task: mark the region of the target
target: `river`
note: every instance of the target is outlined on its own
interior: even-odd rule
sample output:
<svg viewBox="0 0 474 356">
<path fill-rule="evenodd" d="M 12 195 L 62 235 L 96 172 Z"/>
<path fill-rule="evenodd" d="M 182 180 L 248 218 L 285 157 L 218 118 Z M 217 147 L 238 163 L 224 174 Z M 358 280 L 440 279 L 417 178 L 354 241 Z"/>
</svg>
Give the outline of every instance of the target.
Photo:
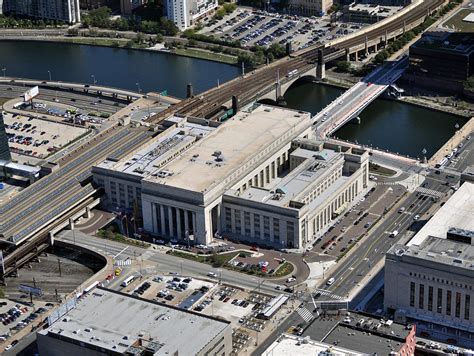
<svg viewBox="0 0 474 356">
<path fill-rule="evenodd" d="M 231 65 L 203 60 L 179 56 L 167 53 L 157 53 L 153 51 L 138 50 L 60 43 L 39 42 L 35 41 L 27 42 L 17 41 L 15 42 L 0 42 L 0 68 L 6 68 L 6 76 L 48 80 L 50 71 L 53 80 L 57 80 L 84 83 L 92 83 L 94 79 L 101 85 L 133 90 L 154 91 L 160 92 L 167 89 L 168 94 L 183 98 L 186 96 L 186 85 L 191 82 L 195 93 L 201 92 L 216 86 L 218 80 L 222 83 L 236 77 L 239 73 L 239 68 Z"/>
<path fill-rule="evenodd" d="M 427 151 L 426 156 L 430 157 L 455 133 L 457 124 L 461 127 L 466 123 L 468 119 L 451 114 L 428 109 L 398 101 L 383 99 L 376 99 L 358 116 L 362 119 L 360 124 L 348 123 L 333 134 L 335 137 L 346 140 L 384 149 L 416 158 L 421 157 L 423 148 Z M 342 89 L 314 83 L 303 83 L 290 89 L 285 96 L 288 107 L 316 113 L 342 93 Z"/>
<path fill-rule="evenodd" d="M 160 52 L 57 43 L 15 41 L 17 42 L 0 42 L 0 68 L 6 68 L 5 75 L 10 76 L 47 80 L 50 72 L 53 80 L 90 83 L 95 79 L 98 84 L 127 89 L 160 92 L 167 89 L 168 94 L 183 98 L 186 94 L 186 85 L 192 82 L 195 94 L 216 86 L 218 79 L 221 84 L 238 76 L 240 69 L 235 66 Z M 391 100 L 378 99 L 360 114 L 361 125 L 348 124 L 336 132 L 334 136 L 347 140 L 361 143 L 415 157 L 419 157 L 423 148 L 427 150 L 428 157 L 434 154 L 454 132 L 456 123 L 462 126 L 467 120 L 453 115 L 427 109 Z M 340 94 L 342 89 L 314 83 L 303 83 L 292 88 L 284 95 L 289 107 L 316 113 Z"/>
</svg>

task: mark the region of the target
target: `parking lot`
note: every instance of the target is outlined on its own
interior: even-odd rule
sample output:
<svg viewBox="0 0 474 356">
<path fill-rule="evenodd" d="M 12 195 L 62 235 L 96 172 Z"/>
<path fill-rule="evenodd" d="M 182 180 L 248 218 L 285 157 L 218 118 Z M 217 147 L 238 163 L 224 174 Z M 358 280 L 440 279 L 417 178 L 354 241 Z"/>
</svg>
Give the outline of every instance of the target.
<svg viewBox="0 0 474 356">
<path fill-rule="evenodd" d="M 15 335 L 19 333 L 22 330 L 28 328 L 35 328 L 43 319 L 42 315 L 46 313 L 54 305 L 50 303 L 36 303 L 41 305 L 36 308 L 5 299 L 0 300 L 0 350 L 8 350 L 14 347 L 18 341 L 15 339 Z"/>
<path fill-rule="evenodd" d="M 258 11 L 254 11 L 240 8 L 231 14 L 226 16 L 221 20 L 214 23 L 212 22 L 199 33 L 208 35 L 212 35 L 228 41 L 239 41 L 244 47 L 263 46 L 268 46 L 275 43 L 285 46 L 287 42 L 291 42 L 294 50 L 302 49 L 315 44 L 324 42 L 353 32 L 360 29 L 362 25 L 354 24 L 343 24 L 337 25 L 331 24 L 328 17 L 303 17 Z"/>
<path fill-rule="evenodd" d="M 6 114 L 4 117 L 6 129 L 10 147 L 12 152 L 22 155 L 40 158 L 44 158 L 66 146 L 73 141 L 88 132 L 86 128 L 70 126 L 59 122 L 55 122 L 14 114 Z"/>
</svg>

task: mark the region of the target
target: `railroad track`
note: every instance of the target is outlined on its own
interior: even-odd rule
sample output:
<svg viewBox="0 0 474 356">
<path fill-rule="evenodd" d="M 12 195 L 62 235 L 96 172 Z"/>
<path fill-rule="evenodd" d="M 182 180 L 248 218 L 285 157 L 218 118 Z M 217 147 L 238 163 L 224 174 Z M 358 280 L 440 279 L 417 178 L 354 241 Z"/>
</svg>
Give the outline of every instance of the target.
<svg viewBox="0 0 474 356">
<path fill-rule="evenodd" d="M 296 58 L 286 58 L 274 63 L 274 65 L 260 69 L 254 74 L 249 74 L 244 78 L 238 78 L 221 86 L 220 88 L 214 88 L 202 94 L 197 98 L 190 98 L 183 101 L 181 105 L 170 110 L 170 112 L 176 112 L 183 115 L 207 117 L 215 112 L 234 95 L 238 97 L 240 102 L 245 104 L 254 99 L 256 95 L 269 87 L 272 83 L 276 81 L 276 72 L 280 69 L 280 78 L 284 79 L 284 75 L 288 72 L 295 69 L 301 70 L 305 70 L 317 60 L 319 50 L 323 50 L 324 55 L 328 55 L 338 50 L 350 48 L 365 43 L 366 37 L 369 42 L 385 35 L 385 32 L 392 32 L 402 28 L 404 24 L 408 26 L 417 21 L 423 18 L 429 13 L 444 3 L 444 0 L 426 0 L 414 9 L 403 16 L 381 27 L 339 43 L 334 47 L 328 48 L 320 45 Z M 152 121 L 160 119 L 161 115 L 159 113 Z"/>
</svg>

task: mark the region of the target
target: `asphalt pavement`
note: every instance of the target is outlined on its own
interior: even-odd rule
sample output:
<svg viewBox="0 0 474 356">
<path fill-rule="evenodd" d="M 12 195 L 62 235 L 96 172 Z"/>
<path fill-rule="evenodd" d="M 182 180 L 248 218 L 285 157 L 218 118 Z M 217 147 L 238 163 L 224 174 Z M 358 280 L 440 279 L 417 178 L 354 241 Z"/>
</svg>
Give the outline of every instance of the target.
<svg viewBox="0 0 474 356">
<path fill-rule="evenodd" d="M 260 288 L 260 291 L 273 295 L 277 295 L 276 284 L 270 281 L 254 276 L 236 272 L 222 268 L 214 268 L 209 265 L 166 254 L 162 250 L 151 248 L 147 249 L 131 246 L 124 250 L 125 245 L 121 243 L 117 242 L 90 236 L 75 230 L 75 243 L 81 246 L 113 257 L 122 251 L 120 257 L 124 260 L 128 258 L 132 259 L 136 259 L 139 265 L 146 261 L 151 262 L 156 265 L 157 273 L 163 273 L 176 272 L 183 275 L 207 277 L 208 272 L 215 272 L 221 282 L 238 286 L 246 289 L 253 290 Z M 65 231 L 60 234 L 59 240 L 74 243 L 73 235 L 71 231 Z"/>
</svg>

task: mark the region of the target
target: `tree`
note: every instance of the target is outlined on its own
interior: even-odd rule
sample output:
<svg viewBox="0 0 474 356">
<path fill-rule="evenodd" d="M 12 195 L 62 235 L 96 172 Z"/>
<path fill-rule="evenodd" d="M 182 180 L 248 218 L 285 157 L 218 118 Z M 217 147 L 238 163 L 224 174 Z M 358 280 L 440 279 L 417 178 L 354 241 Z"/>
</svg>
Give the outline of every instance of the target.
<svg viewBox="0 0 474 356">
<path fill-rule="evenodd" d="M 350 62 L 346 61 L 338 61 L 336 64 L 336 70 L 339 72 L 344 72 L 346 73 L 351 72 L 352 67 Z"/>
<path fill-rule="evenodd" d="M 138 32 L 135 37 L 134 41 L 138 44 L 141 44 L 145 42 L 146 38 L 144 34 L 140 32 Z"/>
<path fill-rule="evenodd" d="M 69 36 L 78 36 L 79 34 L 79 30 L 76 28 L 69 28 L 67 32 Z"/>
<path fill-rule="evenodd" d="M 154 40 L 156 44 L 157 43 L 162 43 L 163 41 L 163 35 L 159 33 L 155 36 Z"/>
</svg>

